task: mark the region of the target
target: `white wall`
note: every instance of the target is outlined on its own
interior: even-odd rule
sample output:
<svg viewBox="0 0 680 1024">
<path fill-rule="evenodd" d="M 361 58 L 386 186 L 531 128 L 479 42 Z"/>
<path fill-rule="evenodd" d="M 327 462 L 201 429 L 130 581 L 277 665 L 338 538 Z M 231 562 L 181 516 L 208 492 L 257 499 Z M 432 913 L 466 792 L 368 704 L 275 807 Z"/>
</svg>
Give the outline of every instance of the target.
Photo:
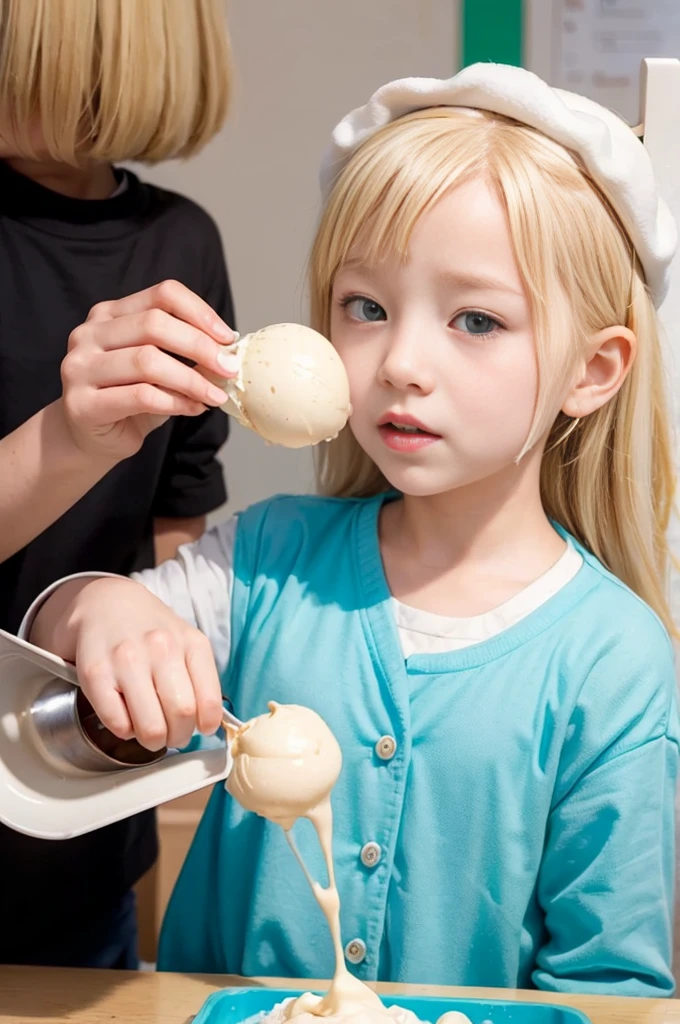
<svg viewBox="0 0 680 1024">
<path fill-rule="evenodd" d="M 410 75 L 449 76 L 457 71 L 459 0 L 230 0 L 228 10 L 238 76 L 237 91 L 228 125 L 216 140 L 192 162 L 170 164 L 139 172 L 149 180 L 184 193 L 201 203 L 215 218 L 223 235 L 241 333 L 275 322 L 306 319 L 305 263 L 318 210 L 317 168 L 331 129 L 349 109 L 364 102 L 373 90 L 390 79 Z M 235 425 L 223 453 L 230 493 L 227 510 L 236 510 L 271 493 L 308 490 L 312 488 L 311 454 L 264 446 L 260 439 Z"/>
</svg>

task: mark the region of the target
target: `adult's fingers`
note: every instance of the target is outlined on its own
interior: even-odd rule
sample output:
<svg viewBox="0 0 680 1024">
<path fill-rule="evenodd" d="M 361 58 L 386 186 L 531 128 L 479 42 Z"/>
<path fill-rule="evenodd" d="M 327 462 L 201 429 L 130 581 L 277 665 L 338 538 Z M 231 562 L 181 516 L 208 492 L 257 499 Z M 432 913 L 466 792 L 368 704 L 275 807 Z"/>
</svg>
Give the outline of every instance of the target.
<svg viewBox="0 0 680 1024">
<path fill-rule="evenodd" d="M 218 406 L 224 404 L 226 398 L 224 390 L 196 370 L 151 344 L 132 348 L 118 349 L 102 354 L 100 358 L 93 360 L 88 372 L 88 384 L 93 388 L 102 389 L 140 383 L 148 383 L 182 395 L 198 403 Z"/>
<path fill-rule="evenodd" d="M 159 697 L 156 691 L 151 668 L 151 659 L 145 642 L 137 641 L 122 641 L 112 652 L 112 662 L 117 680 L 124 697 L 135 735 L 140 744 L 153 751 L 157 751 L 166 745 L 168 733 L 167 725 Z"/>
<path fill-rule="evenodd" d="M 190 642 L 185 644 L 185 657 L 188 674 L 191 680 L 195 696 L 196 714 L 196 726 L 199 732 L 208 735 L 214 734 L 220 726 L 223 711 L 220 680 L 211 647 L 206 637 L 199 633 L 192 635 Z"/>
<path fill-rule="evenodd" d="M 78 424 L 80 429 L 107 426 L 136 416 L 147 415 L 165 418 L 172 416 L 198 416 L 206 411 L 206 405 L 181 395 L 148 383 L 139 383 L 130 385 L 100 389 L 89 389 L 76 396 L 69 396 L 67 400 L 67 410 L 70 417 Z"/>
<path fill-rule="evenodd" d="M 183 659 L 180 661 L 164 657 L 161 649 L 159 659 L 152 658 L 152 669 L 154 685 L 160 701 L 166 723 L 168 746 L 182 748 L 188 744 L 196 726 L 196 702 L 193 687 Z M 159 648 L 164 640 L 159 639 Z"/>
<path fill-rule="evenodd" d="M 123 317 L 82 324 L 73 331 L 69 339 L 69 351 L 64 363 L 66 373 L 76 374 L 86 372 L 90 365 L 90 349 L 109 350 L 153 346 L 199 364 L 222 377 L 236 376 L 239 366 L 239 359 L 235 350 L 228 345 L 218 343 L 204 331 L 175 317 L 164 310 L 155 308 L 144 312 L 135 312 Z"/>
<path fill-rule="evenodd" d="M 160 309 L 206 332 L 223 344 L 235 340 L 236 334 L 215 312 L 204 300 L 178 281 L 166 280 L 158 284 L 123 298 L 99 303 L 92 308 L 87 321 L 98 321 L 141 313 L 154 309 Z"/>
<path fill-rule="evenodd" d="M 104 726 L 121 739 L 130 739 L 134 734 L 133 726 L 124 697 L 121 692 L 107 651 L 97 640 L 86 633 L 79 641 L 76 656 L 76 666 L 80 685 Z"/>
</svg>

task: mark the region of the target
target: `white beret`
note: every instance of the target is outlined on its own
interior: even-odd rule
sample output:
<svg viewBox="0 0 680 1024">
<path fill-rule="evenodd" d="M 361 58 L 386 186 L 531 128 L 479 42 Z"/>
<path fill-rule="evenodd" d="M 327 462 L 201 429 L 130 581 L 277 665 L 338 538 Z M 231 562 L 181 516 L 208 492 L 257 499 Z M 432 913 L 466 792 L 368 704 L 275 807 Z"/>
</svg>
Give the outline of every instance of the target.
<svg viewBox="0 0 680 1024">
<path fill-rule="evenodd" d="M 440 106 L 475 108 L 503 115 L 534 128 L 579 156 L 589 173 L 615 209 L 638 254 L 652 298 L 658 308 L 668 290 L 670 266 L 677 244 L 676 225 L 669 209 L 659 196 L 649 155 L 641 141 L 624 121 L 612 112 L 585 97 L 551 87 L 531 71 L 508 65 L 479 63 L 467 67 L 450 79 L 408 78 L 391 82 L 378 89 L 364 106 L 357 108 L 343 118 L 333 131 L 331 143 L 324 156 L 320 176 L 322 194 L 327 197 L 338 175 L 356 149 L 369 137 L 385 125 L 413 111 Z"/>
</svg>

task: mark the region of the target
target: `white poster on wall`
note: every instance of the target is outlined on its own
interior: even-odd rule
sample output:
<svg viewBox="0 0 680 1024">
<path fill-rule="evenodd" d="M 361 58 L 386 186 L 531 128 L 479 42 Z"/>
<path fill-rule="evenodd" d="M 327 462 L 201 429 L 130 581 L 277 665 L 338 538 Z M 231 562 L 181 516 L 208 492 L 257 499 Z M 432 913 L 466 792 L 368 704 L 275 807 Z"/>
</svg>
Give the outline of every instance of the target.
<svg viewBox="0 0 680 1024">
<path fill-rule="evenodd" d="M 576 92 L 582 93 L 615 110 L 630 122 L 636 122 L 639 115 L 639 85 L 640 63 L 644 57 L 680 57 L 680 0 L 554 0 L 552 24 L 552 84 Z"/>
</svg>

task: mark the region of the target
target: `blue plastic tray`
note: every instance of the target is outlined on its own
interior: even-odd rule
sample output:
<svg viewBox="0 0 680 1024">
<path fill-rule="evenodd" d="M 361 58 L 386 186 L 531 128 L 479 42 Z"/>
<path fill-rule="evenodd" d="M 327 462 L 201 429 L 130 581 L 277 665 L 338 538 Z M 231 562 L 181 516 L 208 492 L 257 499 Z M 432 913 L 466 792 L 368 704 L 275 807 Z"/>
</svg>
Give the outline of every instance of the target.
<svg viewBox="0 0 680 1024">
<path fill-rule="evenodd" d="M 586 1016 L 573 1009 L 555 1006 L 501 1001 L 460 1000 L 429 997 L 382 997 L 386 1007 L 396 1003 L 413 1012 L 422 1020 L 434 1024 L 443 1013 L 456 1010 L 467 1015 L 472 1024 L 592 1024 Z M 261 1013 L 270 1011 L 275 1005 L 292 996 L 296 997 L 302 993 L 286 990 L 237 988 L 221 990 L 208 997 L 192 1024 L 239 1024 Z"/>
</svg>

